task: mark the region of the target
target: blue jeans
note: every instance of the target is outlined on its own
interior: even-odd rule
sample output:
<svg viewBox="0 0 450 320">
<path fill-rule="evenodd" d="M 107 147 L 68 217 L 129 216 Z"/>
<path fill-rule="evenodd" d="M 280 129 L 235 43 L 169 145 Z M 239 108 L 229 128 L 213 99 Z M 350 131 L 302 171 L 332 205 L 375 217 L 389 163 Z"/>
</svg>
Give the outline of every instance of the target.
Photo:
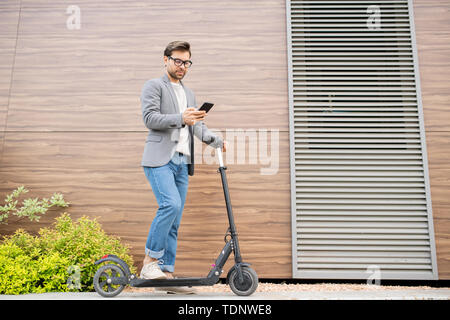
<svg viewBox="0 0 450 320">
<path fill-rule="evenodd" d="M 188 176 L 187 161 L 185 156 L 176 151 L 171 160 L 165 165 L 158 167 L 143 167 L 146 176 L 151 186 L 159 207 L 154 218 L 150 228 L 145 248 L 146 255 L 159 260 L 159 265 L 162 271 L 174 272 L 174 267 L 176 254 L 178 230 L 180 224 L 186 198 L 188 187 Z"/>
</svg>

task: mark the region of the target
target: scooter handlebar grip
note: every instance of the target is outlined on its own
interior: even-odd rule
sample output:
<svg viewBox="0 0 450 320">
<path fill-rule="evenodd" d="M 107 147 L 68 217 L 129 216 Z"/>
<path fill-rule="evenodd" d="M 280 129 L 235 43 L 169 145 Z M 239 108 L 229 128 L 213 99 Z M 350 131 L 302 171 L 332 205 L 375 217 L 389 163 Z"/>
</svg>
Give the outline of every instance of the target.
<svg viewBox="0 0 450 320">
<path fill-rule="evenodd" d="M 220 167 L 224 167 L 223 157 L 222 150 L 220 147 L 218 148 L 216 148 L 216 152 L 219 160 L 219 165 Z"/>
</svg>

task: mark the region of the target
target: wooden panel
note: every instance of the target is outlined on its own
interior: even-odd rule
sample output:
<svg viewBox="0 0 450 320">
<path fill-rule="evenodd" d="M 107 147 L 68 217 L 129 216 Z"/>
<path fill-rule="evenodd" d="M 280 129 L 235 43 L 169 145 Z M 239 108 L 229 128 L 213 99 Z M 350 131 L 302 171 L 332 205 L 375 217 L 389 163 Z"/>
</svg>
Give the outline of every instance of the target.
<svg viewBox="0 0 450 320">
<path fill-rule="evenodd" d="M 3 134 L 7 124 L 7 119 L 9 96 L 13 62 L 14 54 L 14 50 L 15 40 L 13 37 L 5 36 L 0 36 L 0 160 L 3 146 Z M 1 13 L 0 15 L 0 22 L 1 20 Z"/>
<path fill-rule="evenodd" d="M 450 279 L 450 263 L 449 259 L 450 245 L 450 217 L 448 213 L 450 206 L 449 196 L 450 190 L 450 170 L 448 156 L 450 149 L 450 132 L 449 128 L 450 118 L 450 93 L 448 89 L 450 84 L 450 2 L 442 0 L 414 0 L 415 29 L 418 52 L 422 96 L 428 153 L 430 182 L 433 212 L 439 279 Z"/>
<path fill-rule="evenodd" d="M 450 279 L 450 231 L 450 218 L 449 214 L 450 210 L 450 202 L 449 198 L 450 190 L 450 164 L 448 160 L 448 155 L 450 148 L 450 132 L 446 131 L 442 132 L 438 131 L 430 131 L 426 133 L 427 135 L 427 142 L 429 165 L 431 194 L 432 200 L 434 225 L 439 276 L 440 279 Z"/>
<path fill-rule="evenodd" d="M 10 88 L 11 78 L 13 63 L 14 54 L 15 38 L 7 36 L 0 36 L 0 131 L 4 130 L 7 115 L 8 105 L 8 101 Z"/>
<path fill-rule="evenodd" d="M 439 279 L 450 279 L 450 239 L 449 235 L 450 221 L 448 214 L 450 208 L 449 204 L 443 205 L 434 204 L 433 207 L 434 224 L 435 228 L 435 233 L 437 256 L 438 267 L 439 275 Z M 449 190 L 449 186 L 447 186 L 446 195 L 448 198 Z"/>
<path fill-rule="evenodd" d="M 215 109 L 209 120 L 211 128 L 236 128 L 245 127 L 250 123 L 261 128 L 287 128 L 287 85 L 286 74 L 284 1 L 262 1 L 257 4 L 239 1 L 230 1 L 225 8 L 221 2 L 206 2 L 176 3 L 177 10 L 172 10 L 170 21 L 178 21 L 167 29 L 167 3 L 163 1 L 82 2 L 78 4 L 81 10 L 81 30 L 69 30 L 65 27 L 67 2 L 60 0 L 47 5 L 43 2 L 25 1 L 22 8 L 22 16 L 16 60 L 16 71 L 10 105 L 9 127 L 13 130 L 125 130 L 145 130 L 140 115 L 139 95 L 145 80 L 163 75 L 162 52 L 167 43 L 175 39 L 187 39 L 192 45 L 194 65 L 184 82 L 196 92 L 199 106 L 204 100 L 216 103 Z"/>
<path fill-rule="evenodd" d="M 0 130 L 3 130 L 3 126 L 5 122 L 11 78 L 12 67 L 13 63 L 14 52 L 16 41 L 17 28 L 19 12 L 19 5 L 18 1 L 9 1 L 0 3 Z"/>
<path fill-rule="evenodd" d="M 450 93 L 448 89 L 450 82 L 450 4 L 448 1 L 432 0 L 434 1 L 420 0 L 414 0 L 414 7 L 419 66 L 421 81 L 422 97 L 425 115 L 425 125 L 427 131 L 448 131 L 448 125 L 450 122 L 450 111 L 449 107 Z"/>
<path fill-rule="evenodd" d="M 449 214 L 450 210 L 450 203 L 449 199 L 450 189 L 450 169 L 447 164 L 445 169 L 431 167 L 429 171 L 430 173 L 430 181 L 433 212 L 434 227 L 435 231 L 436 250 L 438 265 L 439 279 L 450 279 L 450 261 L 449 257 L 450 251 L 450 218 Z"/>
<path fill-rule="evenodd" d="M 20 6 L 19 5 L 19 0 L 9 0 L 0 2 L 0 160 L 2 155 L 4 131 L 6 129 L 10 87 L 12 74 L 16 41 Z"/>
<path fill-rule="evenodd" d="M 168 42 L 177 39 L 185 39 L 192 44 L 194 65 L 184 82 L 196 92 L 198 102 L 211 101 L 217 104 L 207 121 L 209 128 L 280 128 L 280 174 L 273 176 L 260 176 L 257 166 L 231 165 L 229 171 L 230 189 L 242 242 L 244 257 L 265 277 L 291 278 L 288 148 L 288 120 L 285 15 L 285 1 L 228 2 L 225 8 L 221 2 L 176 3 L 178 10 L 172 10 L 168 29 L 167 1 L 76 1 L 82 11 L 82 29 L 70 31 L 65 28 L 67 1 L 22 0 L 21 21 L 9 111 L 5 157 L 0 166 L 0 199 L 14 187 L 23 183 L 37 196 L 46 196 L 55 191 L 63 192 L 74 205 L 68 210 L 75 218 L 83 215 L 98 216 L 108 232 L 119 234 L 131 246 L 139 267 L 147 231 L 142 225 L 149 225 L 156 209 L 155 201 L 139 165 L 146 131 L 140 116 L 139 94 L 145 80 L 163 75 L 162 50 Z M 446 197 L 450 175 L 445 157 L 448 153 L 450 64 L 449 3 L 443 0 L 414 0 L 419 66 L 426 127 L 439 272 L 440 279 L 450 279 L 448 209 Z M 180 236 L 177 272 L 191 275 L 204 273 L 222 245 L 224 213 L 219 205 L 223 198 L 214 165 L 196 166 L 196 174 L 192 179 Z M 0 57 L 0 126 L 5 122 L 5 89 L 9 91 L 8 72 L 15 40 L 13 17 L 4 18 L 6 9 L 17 8 L 19 1 L 9 0 L 0 2 Z M 204 186 L 212 187 L 212 203 L 217 203 L 210 213 L 217 225 L 209 225 L 204 236 L 195 231 L 204 219 L 196 213 L 199 200 L 209 195 Z M 39 225 L 47 226 L 58 213 L 50 212 Z M 272 194 L 254 192 L 254 188 L 274 188 Z M 445 131 L 444 135 L 430 135 L 430 131 Z M 79 132 L 45 133 L 50 130 Z M 39 131 L 21 134 L 14 131 Z M 104 133 L 78 131 L 110 131 Z M 260 228 L 251 227 L 259 221 Z M 242 181 L 254 181 L 249 186 Z"/>
<path fill-rule="evenodd" d="M 449 155 L 450 145 L 450 131 L 427 131 L 426 134 L 427 142 L 428 160 L 429 170 L 440 169 L 450 169 Z"/>
<path fill-rule="evenodd" d="M 419 55 L 419 63 L 424 114 L 425 126 L 427 131 L 448 131 L 448 123 L 450 123 L 450 112 L 449 108 L 450 94 L 448 88 L 450 81 L 450 31 L 446 34 L 438 31 L 436 32 L 418 32 L 417 40 Z"/>
<path fill-rule="evenodd" d="M 20 184 L 25 184 L 30 190 L 30 196 L 48 196 L 54 192 L 61 192 L 72 205 L 67 211 L 75 218 L 85 215 L 98 218 L 107 232 L 120 236 L 132 249 L 136 264 L 140 266 L 148 230 L 157 208 L 157 204 L 140 164 L 146 134 L 138 133 L 86 133 L 81 132 L 23 133 L 7 133 L 3 162 L 0 167 L 0 199 Z M 287 132 L 281 132 L 279 143 L 279 169 L 275 175 L 260 175 L 260 169 L 268 167 L 259 161 L 255 164 L 238 164 L 234 161 L 228 163 L 228 182 L 244 258 L 254 265 L 261 277 L 290 277 L 291 269 L 288 138 Z M 201 275 L 206 273 L 223 246 L 223 237 L 227 228 L 226 212 L 220 178 L 216 171 L 217 165 L 203 163 L 196 166 L 196 174 L 190 178 L 190 185 L 179 237 L 177 272 L 187 275 Z M 35 231 L 40 227 L 48 226 L 60 212 L 52 211 L 37 224 L 26 222 L 22 226 Z M 12 233 L 17 225 L 0 226 L 0 233 Z"/>
</svg>

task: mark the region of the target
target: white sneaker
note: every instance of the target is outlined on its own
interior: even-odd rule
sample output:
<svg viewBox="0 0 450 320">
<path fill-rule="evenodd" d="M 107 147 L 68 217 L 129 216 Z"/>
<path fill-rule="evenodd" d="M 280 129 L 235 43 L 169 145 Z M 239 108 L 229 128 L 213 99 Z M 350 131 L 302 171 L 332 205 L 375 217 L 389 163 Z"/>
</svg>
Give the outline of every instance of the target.
<svg viewBox="0 0 450 320">
<path fill-rule="evenodd" d="M 159 266 L 157 261 L 155 261 L 144 265 L 141 271 L 140 276 L 142 279 L 167 279 L 167 275 L 163 272 L 161 270 Z"/>
</svg>

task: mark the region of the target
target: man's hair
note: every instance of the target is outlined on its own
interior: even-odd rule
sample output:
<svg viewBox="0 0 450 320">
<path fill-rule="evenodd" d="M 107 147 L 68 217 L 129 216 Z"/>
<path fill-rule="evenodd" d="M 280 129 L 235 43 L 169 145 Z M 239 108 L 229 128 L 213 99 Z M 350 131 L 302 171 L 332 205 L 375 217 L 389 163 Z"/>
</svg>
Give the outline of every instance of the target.
<svg viewBox="0 0 450 320">
<path fill-rule="evenodd" d="M 190 45 L 188 42 L 182 41 L 173 41 L 168 44 L 164 51 L 164 56 L 171 56 L 173 51 L 177 50 L 182 51 L 188 51 L 190 56 L 191 56 Z"/>
</svg>

